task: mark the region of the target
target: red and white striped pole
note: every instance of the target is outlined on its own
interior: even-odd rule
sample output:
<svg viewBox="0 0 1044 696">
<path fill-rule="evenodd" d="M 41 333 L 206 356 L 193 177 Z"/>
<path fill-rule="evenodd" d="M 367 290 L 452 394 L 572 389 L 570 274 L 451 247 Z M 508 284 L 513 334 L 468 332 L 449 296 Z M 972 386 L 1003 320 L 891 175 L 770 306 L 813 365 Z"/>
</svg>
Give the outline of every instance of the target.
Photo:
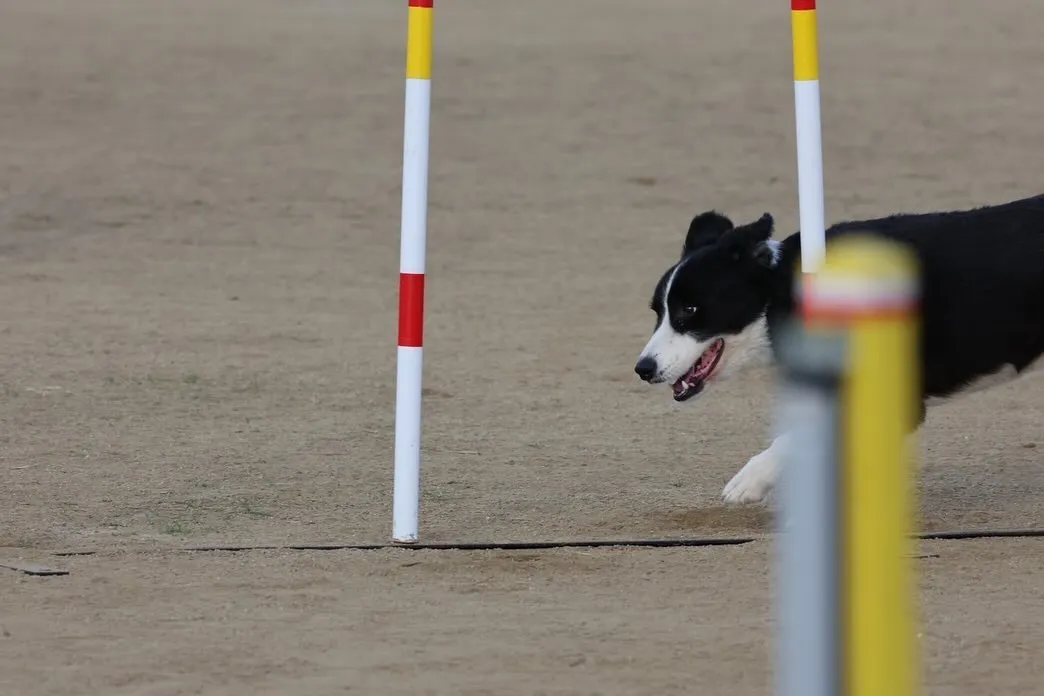
<svg viewBox="0 0 1044 696">
<path fill-rule="evenodd" d="M 433 0 L 408 0 L 408 18 L 401 224 L 400 268 L 393 505 L 393 542 L 412 543 L 417 542 L 419 531 L 421 413 L 423 361 L 423 334 L 429 150 L 433 20 Z"/>
</svg>

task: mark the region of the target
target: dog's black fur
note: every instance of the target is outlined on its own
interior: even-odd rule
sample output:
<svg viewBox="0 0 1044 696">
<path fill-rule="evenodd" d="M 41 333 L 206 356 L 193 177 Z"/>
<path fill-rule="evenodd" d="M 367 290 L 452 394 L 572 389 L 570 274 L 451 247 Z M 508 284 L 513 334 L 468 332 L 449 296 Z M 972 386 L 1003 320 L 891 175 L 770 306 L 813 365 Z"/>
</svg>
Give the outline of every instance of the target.
<svg viewBox="0 0 1044 696">
<path fill-rule="evenodd" d="M 850 233 L 878 235 L 903 243 L 915 253 L 920 266 L 922 321 L 920 352 L 923 398 L 953 396 L 975 380 L 1010 366 L 1019 374 L 1044 354 L 1044 194 L 1003 204 L 960 211 L 894 215 L 876 219 L 844 222 L 831 226 L 826 234 L 828 243 Z M 794 276 L 799 270 L 801 239 L 797 232 L 776 245 L 769 241 L 774 223 L 768 213 L 753 223 L 736 227 L 724 216 L 710 211 L 694 218 L 687 234 L 683 256 L 693 256 L 686 265 L 684 277 L 703 288 L 700 304 L 713 313 L 716 305 L 729 317 L 720 319 L 722 326 L 753 321 L 764 310 L 773 353 L 778 352 L 778 333 L 795 311 Z M 735 293 L 735 285 L 743 285 L 744 291 Z"/>
</svg>

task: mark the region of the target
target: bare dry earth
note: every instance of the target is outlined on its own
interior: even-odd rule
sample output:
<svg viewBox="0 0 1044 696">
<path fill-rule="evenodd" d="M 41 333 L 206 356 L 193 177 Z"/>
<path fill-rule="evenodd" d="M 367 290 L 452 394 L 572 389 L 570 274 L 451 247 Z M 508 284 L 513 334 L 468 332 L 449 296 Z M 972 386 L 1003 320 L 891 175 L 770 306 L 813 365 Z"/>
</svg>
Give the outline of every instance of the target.
<svg viewBox="0 0 1044 696">
<path fill-rule="evenodd" d="M 771 543 L 708 550 L 485 553 L 182 554 L 168 548 L 202 543 L 381 542 L 389 533 L 404 24 L 403 6 L 376 0 L 138 0 L 0 0 L 0 469 L 0 557 L 67 566 L 72 575 L 46 579 L 0 574 L 0 692 L 21 694 L 340 693 L 765 693 L 771 676 Z M 773 417 L 768 375 L 745 377 L 684 409 L 633 379 L 630 366 L 652 323 L 645 304 L 657 275 L 677 252 L 688 216 L 714 206 L 742 220 L 771 210 L 783 234 L 797 226 L 789 34 L 786 4 L 752 3 L 700 7 L 678 0 L 471 1 L 438 8 L 431 185 L 423 530 L 426 541 L 759 534 L 771 528 L 766 511 L 718 506 L 721 484 L 764 444 Z M 1032 0 L 998 0 L 987 10 L 971 2 L 881 0 L 821 11 L 828 214 L 831 219 L 1000 201 L 1040 191 L 1044 8 Z M 924 560 L 926 668 L 933 694 L 1044 693 L 1041 665 L 1044 572 L 1039 541 L 926 543 L 939 557 Z M 1035 377 L 935 410 L 927 426 L 920 489 L 925 528 L 1038 526 L 1044 483 L 1042 378 Z M 54 558 L 56 549 L 97 549 L 96 556 Z"/>
</svg>

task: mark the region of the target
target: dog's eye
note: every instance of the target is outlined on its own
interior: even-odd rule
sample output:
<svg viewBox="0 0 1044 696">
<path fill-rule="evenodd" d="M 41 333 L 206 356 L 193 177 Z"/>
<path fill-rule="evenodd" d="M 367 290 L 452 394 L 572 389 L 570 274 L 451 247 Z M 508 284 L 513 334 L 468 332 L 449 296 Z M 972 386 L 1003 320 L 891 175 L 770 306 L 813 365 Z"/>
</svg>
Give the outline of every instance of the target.
<svg viewBox="0 0 1044 696">
<path fill-rule="evenodd" d="M 684 308 L 684 312 L 688 315 L 695 315 L 699 313 L 700 309 L 697 305 L 690 305 L 685 307 Z"/>
</svg>

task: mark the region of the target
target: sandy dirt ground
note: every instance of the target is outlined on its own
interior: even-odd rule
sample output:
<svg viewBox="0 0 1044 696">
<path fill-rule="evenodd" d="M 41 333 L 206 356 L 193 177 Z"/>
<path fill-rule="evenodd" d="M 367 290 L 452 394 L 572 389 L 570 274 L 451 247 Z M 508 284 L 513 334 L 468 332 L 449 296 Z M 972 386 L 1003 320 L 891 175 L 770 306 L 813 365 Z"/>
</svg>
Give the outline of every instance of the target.
<svg viewBox="0 0 1044 696">
<path fill-rule="evenodd" d="M 689 216 L 712 206 L 743 220 L 770 210 L 784 234 L 797 222 L 788 10 L 785 3 L 692 3 L 681 0 L 459 0 L 438 8 L 433 113 L 422 529 L 427 542 L 754 535 L 759 541 L 736 547 L 482 552 L 377 551 L 190 553 L 178 549 L 202 544 L 378 543 L 389 537 L 405 4 L 380 0 L 0 0 L 0 562 L 37 562 L 71 571 L 60 578 L 0 573 L 0 694 L 764 694 L 771 688 L 773 626 L 771 517 L 764 508 L 723 509 L 717 501 L 723 483 L 765 444 L 773 419 L 771 375 L 753 373 L 679 409 L 665 391 L 640 385 L 630 370 L 653 322 L 646 304 L 657 276 L 678 251 Z M 995 202 L 1040 192 L 1044 130 L 1042 7 L 1036 0 L 997 0 L 992 6 L 948 0 L 838 4 L 821 11 L 824 140 L 829 219 Z M 925 675 L 932 695 L 1044 694 L 1044 539 L 922 543 Z M 1044 523 L 1044 377 L 1032 378 L 934 410 L 925 429 L 918 489 L 925 529 L 1035 527 Z"/>
</svg>

